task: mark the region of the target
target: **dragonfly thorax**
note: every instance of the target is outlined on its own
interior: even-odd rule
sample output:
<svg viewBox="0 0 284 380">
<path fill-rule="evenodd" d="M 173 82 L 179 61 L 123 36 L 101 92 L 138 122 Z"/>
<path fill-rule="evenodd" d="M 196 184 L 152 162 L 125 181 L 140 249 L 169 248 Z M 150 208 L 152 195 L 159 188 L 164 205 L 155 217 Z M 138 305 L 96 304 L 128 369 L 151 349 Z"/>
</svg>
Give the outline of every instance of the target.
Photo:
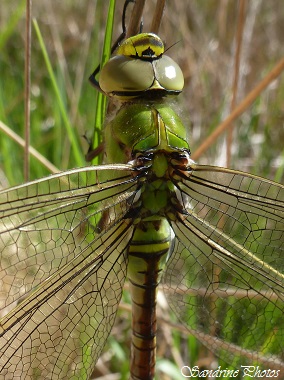
<svg viewBox="0 0 284 380">
<path fill-rule="evenodd" d="M 130 162 L 134 169 L 133 176 L 139 175 L 140 179 L 140 187 L 139 196 L 137 196 L 133 205 L 133 210 L 138 210 L 136 214 L 140 216 L 134 218 L 136 224 L 142 222 L 142 224 L 147 221 L 156 221 L 163 217 L 172 220 L 176 219 L 177 213 L 182 214 L 187 213 L 185 208 L 188 208 L 188 200 L 182 196 L 178 186 L 182 179 L 190 176 L 195 163 L 190 158 L 189 152 L 183 151 L 174 151 L 172 152 L 159 151 L 144 155 L 140 155 L 134 160 Z"/>
<path fill-rule="evenodd" d="M 126 163 L 136 159 L 140 156 L 144 156 L 144 160 L 150 154 L 156 154 L 160 152 L 167 155 L 176 152 L 180 152 L 189 151 L 189 145 L 187 141 L 187 130 L 178 116 L 166 103 L 156 103 L 154 102 L 146 104 L 136 102 L 131 104 L 127 104 L 120 109 L 114 119 L 105 127 L 105 163 Z M 157 174 L 159 167 L 162 163 L 162 158 L 155 163 Z"/>
</svg>

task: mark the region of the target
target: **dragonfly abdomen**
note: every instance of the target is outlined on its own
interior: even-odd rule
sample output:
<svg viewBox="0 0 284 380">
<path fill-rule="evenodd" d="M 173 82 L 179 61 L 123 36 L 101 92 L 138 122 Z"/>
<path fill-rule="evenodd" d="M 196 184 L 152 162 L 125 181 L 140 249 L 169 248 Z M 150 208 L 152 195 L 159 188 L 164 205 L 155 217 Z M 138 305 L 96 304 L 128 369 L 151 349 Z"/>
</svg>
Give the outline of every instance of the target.
<svg viewBox="0 0 284 380">
<path fill-rule="evenodd" d="M 159 220 L 151 221 L 143 221 L 135 230 L 128 251 L 129 262 L 128 267 L 128 277 L 130 284 L 130 290 L 132 301 L 132 346 L 131 353 L 132 357 L 131 376 L 131 380 L 150 380 L 154 379 L 155 365 L 156 337 L 156 301 L 157 287 L 159 283 L 164 266 L 170 253 L 173 242 L 173 236 L 171 228 L 168 222 L 164 217 Z"/>
</svg>

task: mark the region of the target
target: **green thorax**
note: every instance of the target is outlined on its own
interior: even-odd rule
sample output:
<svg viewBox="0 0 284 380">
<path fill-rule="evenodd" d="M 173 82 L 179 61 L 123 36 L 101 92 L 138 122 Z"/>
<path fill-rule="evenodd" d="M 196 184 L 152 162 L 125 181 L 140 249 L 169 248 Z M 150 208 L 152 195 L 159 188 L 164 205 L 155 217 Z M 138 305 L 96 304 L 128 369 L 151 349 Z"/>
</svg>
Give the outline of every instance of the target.
<svg viewBox="0 0 284 380">
<path fill-rule="evenodd" d="M 165 103 L 154 103 L 143 104 L 138 102 L 136 103 L 126 103 L 119 111 L 115 118 L 106 126 L 105 133 L 105 163 L 126 163 L 141 157 L 145 157 L 151 155 L 151 168 L 148 175 L 141 188 L 141 198 L 143 211 L 141 211 L 142 218 L 146 215 L 152 216 L 163 215 L 171 202 L 169 202 L 173 188 L 173 184 L 169 178 L 170 161 L 171 155 L 175 152 L 180 153 L 190 150 L 187 141 L 186 130 L 178 115 Z"/>
<path fill-rule="evenodd" d="M 181 150 L 190 149 L 187 142 L 186 129 L 178 116 L 166 103 L 151 103 L 145 104 L 139 102 L 135 103 L 126 103 L 119 111 L 115 118 L 106 126 L 105 133 L 105 154 L 104 163 L 126 163 L 136 158 L 137 154 L 155 153 L 168 153 Z"/>
</svg>

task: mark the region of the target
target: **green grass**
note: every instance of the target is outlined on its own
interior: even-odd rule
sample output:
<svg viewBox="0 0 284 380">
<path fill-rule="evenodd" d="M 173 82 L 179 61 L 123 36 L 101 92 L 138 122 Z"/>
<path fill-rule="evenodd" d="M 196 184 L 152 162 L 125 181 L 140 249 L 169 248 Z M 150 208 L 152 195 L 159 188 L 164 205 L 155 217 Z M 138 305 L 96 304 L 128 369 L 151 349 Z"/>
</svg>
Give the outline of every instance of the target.
<svg viewBox="0 0 284 380">
<path fill-rule="evenodd" d="M 37 21 L 33 23 L 31 77 L 31 145 L 61 170 L 84 165 L 84 155 L 88 149 L 88 144 L 83 135 L 91 136 L 103 122 L 105 105 L 99 101 L 100 113 L 96 107 L 97 92 L 88 84 L 88 77 L 101 60 L 107 13 L 105 2 L 98 2 L 96 9 L 93 4 L 84 4 L 71 0 L 67 2 L 34 2 L 33 14 Z M 193 152 L 203 140 L 229 112 L 234 52 L 233 45 L 235 29 L 236 2 L 211 2 L 197 0 L 184 5 L 181 1 L 168 1 L 160 34 L 170 48 L 167 54 L 176 59 L 185 74 L 186 83 L 184 92 L 179 96 L 178 103 L 183 118 L 188 127 Z M 284 134 L 284 80 L 282 75 L 267 88 L 256 101 L 235 123 L 232 160 L 231 167 L 250 172 L 283 182 L 284 154 L 283 148 Z M 0 5 L 0 120 L 23 137 L 24 115 L 24 0 L 15 4 L 4 0 Z M 241 75 L 241 86 L 239 94 L 239 101 L 253 88 L 284 54 L 282 2 L 263 2 L 255 11 L 250 4 L 247 10 L 246 39 L 243 44 L 244 71 Z M 130 331 L 129 312 L 119 311 L 116 325 L 103 356 L 103 364 L 96 376 L 111 373 L 121 373 L 121 379 L 128 379 L 128 366 Z M 207 353 L 193 337 L 175 331 L 169 339 L 171 345 L 165 352 L 158 349 L 158 360 L 157 369 L 169 374 L 171 379 L 178 378 L 179 362 L 174 351 L 185 353 L 191 365 Z M 0 130 L 0 185 L 5 186 L 23 183 L 23 150 Z M 198 162 L 225 165 L 222 138 L 219 138 Z M 35 179 L 49 174 L 49 170 L 40 164 L 37 159 L 31 158 L 30 178 Z M 114 21 L 114 40 L 121 31 L 121 9 L 117 9 Z M 169 331 L 162 325 L 158 333 L 163 346 Z M 149 0 L 147 15 L 150 14 L 151 2 Z M 143 29 L 147 30 L 147 18 Z M 125 302 L 130 303 L 126 295 Z M 109 23 L 109 31 L 113 26 Z"/>
</svg>

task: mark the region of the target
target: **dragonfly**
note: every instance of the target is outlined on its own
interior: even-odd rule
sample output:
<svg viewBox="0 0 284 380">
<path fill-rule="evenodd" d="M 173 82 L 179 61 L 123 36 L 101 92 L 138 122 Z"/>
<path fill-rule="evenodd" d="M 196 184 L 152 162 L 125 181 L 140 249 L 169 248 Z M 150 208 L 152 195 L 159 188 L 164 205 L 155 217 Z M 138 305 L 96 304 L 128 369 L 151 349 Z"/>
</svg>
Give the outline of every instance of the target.
<svg viewBox="0 0 284 380">
<path fill-rule="evenodd" d="M 121 106 L 113 119 L 104 128 L 104 164 L 70 170 L 5 190 L 0 191 L 0 244 L 1 248 L 0 273 L 1 304 L 0 337 L 0 378 L 8 379 L 89 379 L 113 326 L 126 278 L 129 282 L 132 302 L 132 330 L 130 380 L 152 380 L 155 376 L 156 333 L 157 329 L 156 300 L 158 285 L 163 286 L 169 304 L 180 322 L 196 337 L 219 357 L 236 368 L 251 365 L 272 371 L 280 378 L 284 373 L 284 185 L 245 172 L 207 165 L 199 165 L 191 159 L 188 131 L 168 100 L 182 92 L 184 81 L 182 71 L 174 60 L 165 54 L 163 41 L 154 33 L 141 33 L 121 41 L 114 55 L 101 70 L 99 80 L 100 91 L 121 102 Z"/>
</svg>

